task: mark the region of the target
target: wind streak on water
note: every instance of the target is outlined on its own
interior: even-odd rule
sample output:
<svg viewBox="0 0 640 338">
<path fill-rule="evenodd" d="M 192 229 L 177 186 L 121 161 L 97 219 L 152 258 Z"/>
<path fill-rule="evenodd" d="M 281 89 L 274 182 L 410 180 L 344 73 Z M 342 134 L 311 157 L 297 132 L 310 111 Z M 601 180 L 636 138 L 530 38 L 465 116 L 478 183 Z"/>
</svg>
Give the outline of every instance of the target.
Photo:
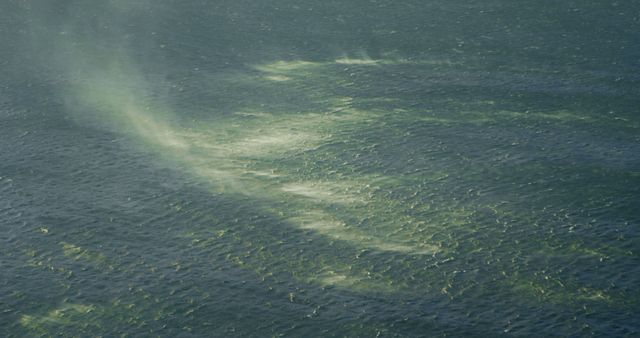
<svg viewBox="0 0 640 338">
<path fill-rule="evenodd" d="M 292 180 L 283 173 L 275 173 L 268 171 L 252 171 L 245 168 L 251 164 L 261 168 L 264 161 L 273 161 L 288 155 L 297 154 L 332 142 L 331 130 L 340 130 L 340 125 L 346 123 L 354 125 L 374 119 L 381 114 L 374 112 L 361 112 L 350 108 L 347 99 L 343 105 L 340 100 L 336 100 L 337 106 L 328 105 L 325 112 L 289 114 L 254 113 L 249 123 L 243 123 L 245 113 L 241 112 L 235 116 L 217 119 L 213 128 L 194 126 L 187 130 L 173 128 L 167 121 L 171 120 L 172 113 L 156 114 L 166 110 L 153 103 L 145 107 L 140 107 L 131 93 L 145 93 L 145 83 L 126 74 L 135 74 L 130 66 L 126 72 L 117 68 L 108 74 L 101 74 L 100 84 L 88 83 L 75 97 L 80 99 L 85 111 L 96 110 L 107 121 L 113 119 L 116 124 L 129 127 L 135 136 L 145 143 L 157 148 L 158 154 L 178 161 L 192 173 L 208 181 L 213 189 L 220 189 L 226 193 L 246 195 L 266 203 L 278 203 L 303 198 L 304 203 L 297 203 L 301 209 L 308 203 L 324 209 L 335 203 L 358 206 L 369 203 L 369 198 L 356 193 L 357 188 L 350 180 L 330 181 L 317 184 L 303 182 L 273 183 L 275 176 L 280 182 Z M 407 253 L 432 254 L 437 251 L 437 246 L 428 244 L 414 245 L 389 239 L 377 239 L 372 235 L 346 226 L 312 226 L 324 224 L 344 224 L 323 212 L 306 214 L 290 218 L 291 224 L 304 229 L 314 229 L 316 233 L 349 242 L 358 247 Z M 301 68 L 322 66 L 308 62 L 288 63 L 280 62 L 273 66 L 256 67 L 267 69 L 283 69 L 288 72 Z M 215 133 L 235 128 L 234 137 L 221 137 Z M 300 212 L 290 210 L 293 215 Z"/>
</svg>

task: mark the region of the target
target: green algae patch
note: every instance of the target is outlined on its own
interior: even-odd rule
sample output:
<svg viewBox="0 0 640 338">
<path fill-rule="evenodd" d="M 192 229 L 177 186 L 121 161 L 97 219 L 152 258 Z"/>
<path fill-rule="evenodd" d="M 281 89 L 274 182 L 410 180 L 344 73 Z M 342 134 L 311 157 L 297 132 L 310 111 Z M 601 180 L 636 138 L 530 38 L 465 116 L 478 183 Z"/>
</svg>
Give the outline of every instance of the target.
<svg viewBox="0 0 640 338">
<path fill-rule="evenodd" d="M 22 315 L 19 320 L 20 324 L 29 331 L 35 334 L 42 335 L 51 335 L 62 331 L 66 332 L 65 336 L 73 336 L 69 333 L 74 332 L 78 333 L 83 332 L 88 333 L 94 330 L 100 330 L 103 324 L 95 321 L 96 317 L 101 315 L 102 310 L 92 305 L 78 304 L 65 304 L 57 308 L 52 310 L 42 315 Z"/>
<path fill-rule="evenodd" d="M 70 243 L 62 242 L 59 244 L 62 246 L 63 254 L 67 257 L 73 258 L 75 260 L 85 260 L 95 264 L 104 265 L 108 265 L 108 260 L 103 254 L 86 249 Z"/>
</svg>

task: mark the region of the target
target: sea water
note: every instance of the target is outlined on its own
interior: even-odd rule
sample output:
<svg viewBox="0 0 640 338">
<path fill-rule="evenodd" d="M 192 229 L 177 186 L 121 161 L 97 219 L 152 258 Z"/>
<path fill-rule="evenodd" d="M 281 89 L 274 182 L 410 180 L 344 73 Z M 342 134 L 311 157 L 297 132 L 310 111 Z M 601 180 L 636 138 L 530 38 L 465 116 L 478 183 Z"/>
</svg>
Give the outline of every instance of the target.
<svg viewBox="0 0 640 338">
<path fill-rule="evenodd" d="M 154 1 L 4 0 L 0 6 L 0 327 L 1 336 L 328 337 L 636 336 L 640 334 L 640 115 L 640 6 L 634 2 L 576 1 L 416 1 L 359 0 L 345 1 Z"/>
</svg>

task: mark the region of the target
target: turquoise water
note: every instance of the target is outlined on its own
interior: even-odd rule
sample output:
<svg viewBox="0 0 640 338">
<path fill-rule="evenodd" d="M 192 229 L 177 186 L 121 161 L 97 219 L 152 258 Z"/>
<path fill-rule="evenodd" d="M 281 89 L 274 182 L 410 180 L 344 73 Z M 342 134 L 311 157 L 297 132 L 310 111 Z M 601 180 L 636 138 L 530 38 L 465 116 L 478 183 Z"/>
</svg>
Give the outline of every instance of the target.
<svg viewBox="0 0 640 338">
<path fill-rule="evenodd" d="M 584 2 L 432 1 L 145 1 L 7 0 L 0 4 L 0 285 L 0 335 L 11 337 L 165 336 L 170 337 L 400 337 L 595 336 L 630 337 L 640 335 L 640 232 L 640 46 L 640 6 L 633 3 Z"/>
</svg>

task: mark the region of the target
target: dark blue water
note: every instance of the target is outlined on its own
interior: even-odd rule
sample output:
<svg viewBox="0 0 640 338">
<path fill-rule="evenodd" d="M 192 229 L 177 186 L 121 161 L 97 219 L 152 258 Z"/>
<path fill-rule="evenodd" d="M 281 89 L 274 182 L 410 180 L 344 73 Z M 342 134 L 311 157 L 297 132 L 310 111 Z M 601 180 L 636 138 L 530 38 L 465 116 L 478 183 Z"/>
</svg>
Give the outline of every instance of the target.
<svg viewBox="0 0 640 338">
<path fill-rule="evenodd" d="M 385 1 L 146 1 L 4 0 L 0 7 L 0 335 L 11 337 L 163 336 L 170 337 L 407 337 L 592 336 L 631 337 L 640 335 L 640 207 L 640 6 L 632 2 Z"/>
</svg>

